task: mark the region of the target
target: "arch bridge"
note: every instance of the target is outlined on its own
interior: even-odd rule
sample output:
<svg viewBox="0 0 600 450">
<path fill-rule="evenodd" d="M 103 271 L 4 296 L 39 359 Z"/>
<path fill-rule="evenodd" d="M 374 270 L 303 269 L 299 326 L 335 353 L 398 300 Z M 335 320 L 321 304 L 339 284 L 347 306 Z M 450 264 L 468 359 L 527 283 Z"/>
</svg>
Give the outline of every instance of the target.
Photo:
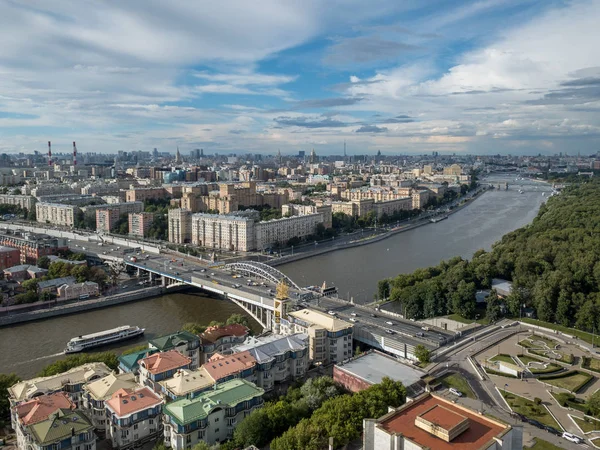
<svg viewBox="0 0 600 450">
<path fill-rule="evenodd" d="M 253 261 L 243 261 L 239 262 L 229 263 L 223 266 L 226 269 L 262 278 L 277 284 L 283 279 L 286 284 L 295 289 L 300 290 L 301 288 L 286 275 L 277 269 L 266 264 Z"/>
</svg>

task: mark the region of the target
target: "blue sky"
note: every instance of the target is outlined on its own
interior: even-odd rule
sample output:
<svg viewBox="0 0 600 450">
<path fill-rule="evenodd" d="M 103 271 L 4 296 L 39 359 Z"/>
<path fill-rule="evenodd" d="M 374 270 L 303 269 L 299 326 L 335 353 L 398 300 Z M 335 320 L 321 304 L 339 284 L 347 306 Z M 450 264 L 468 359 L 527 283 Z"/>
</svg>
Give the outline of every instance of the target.
<svg viewBox="0 0 600 450">
<path fill-rule="evenodd" d="M 206 153 L 295 153 L 313 148 L 320 154 L 341 154 L 345 140 L 349 153 L 476 153 L 480 154 L 595 153 L 600 147 L 600 0 L 481 0 L 477 1 L 421 0 L 385 1 L 381 0 L 225 1 L 144 0 L 75 2 L 68 0 L 0 0 L 0 152 L 43 151 L 49 139 L 56 151 L 66 150 L 75 139 L 81 152 L 153 149 L 168 151 L 204 148 Z"/>
</svg>

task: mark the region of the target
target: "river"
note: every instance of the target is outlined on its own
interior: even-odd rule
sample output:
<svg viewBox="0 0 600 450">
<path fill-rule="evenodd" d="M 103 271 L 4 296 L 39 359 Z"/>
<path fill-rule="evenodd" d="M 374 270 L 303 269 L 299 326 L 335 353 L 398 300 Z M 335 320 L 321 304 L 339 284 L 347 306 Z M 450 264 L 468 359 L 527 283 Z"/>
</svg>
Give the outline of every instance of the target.
<svg viewBox="0 0 600 450">
<path fill-rule="evenodd" d="M 377 281 L 383 278 L 413 271 L 418 268 L 437 264 L 442 260 L 458 255 L 468 258 L 479 248 L 488 248 L 503 235 L 532 221 L 545 197 L 540 193 L 551 191 L 547 185 L 531 182 L 522 187 L 524 192 L 520 194 L 517 187 L 512 187 L 507 191 L 489 191 L 446 220 L 401 233 L 379 242 L 351 249 L 341 250 L 277 267 L 301 285 L 320 285 L 325 281 L 338 287 L 341 296 L 351 295 L 358 303 L 372 300 Z M 175 331 L 188 321 L 206 324 L 213 320 L 223 321 L 232 314 L 244 312 L 232 303 L 194 293 L 177 293 L 161 297 L 103 309 L 8 327 L 0 328 L 0 373 L 14 372 L 23 377 L 31 377 L 53 361 L 61 357 L 61 352 L 72 337 L 127 324 L 146 327 L 146 337 L 102 349 L 119 351 L 141 343 L 146 339 Z M 515 177 L 487 179 L 494 184 L 506 181 L 515 182 Z"/>
</svg>

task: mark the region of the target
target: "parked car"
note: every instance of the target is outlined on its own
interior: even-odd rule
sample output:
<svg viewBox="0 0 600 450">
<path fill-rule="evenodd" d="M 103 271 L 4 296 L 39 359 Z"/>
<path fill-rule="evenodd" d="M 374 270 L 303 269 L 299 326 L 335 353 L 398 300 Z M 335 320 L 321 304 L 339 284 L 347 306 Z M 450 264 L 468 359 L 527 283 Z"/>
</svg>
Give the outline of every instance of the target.
<svg viewBox="0 0 600 450">
<path fill-rule="evenodd" d="M 464 395 L 461 392 L 456 389 L 452 387 L 448 389 L 450 393 L 459 397 L 461 397 Z"/>
<path fill-rule="evenodd" d="M 564 432 L 562 435 L 563 438 L 568 439 L 566 440 L 579 444 L 584 440 L 582 438 L 578 436 L 568 432 Z"/>
<path fill-rule="evenodd" d="M 352 322 L 357 322 L 357 319 L 353 318 L 348 319 Z"/>
<path fill-rule="evenodd" d="M 393 326 L 393 322 L 391 321 L 386 321 L 386 324 L 392 326 Z"/>
<path fill-rule="evenodd" d="M 328 314 L 334 316 L 338 314 L 334 311 L 328 311 Z"/>
</svg>

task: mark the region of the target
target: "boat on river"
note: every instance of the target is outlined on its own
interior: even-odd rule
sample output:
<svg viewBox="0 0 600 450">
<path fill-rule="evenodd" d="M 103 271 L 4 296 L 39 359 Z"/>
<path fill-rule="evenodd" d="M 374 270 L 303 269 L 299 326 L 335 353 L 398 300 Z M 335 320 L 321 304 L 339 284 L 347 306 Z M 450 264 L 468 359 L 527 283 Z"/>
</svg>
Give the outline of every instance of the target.
<svg viewBox="0 0 600 450">
<path fill-rule="evenodd" d="M 81 352 L 92 348 L 117 342 L 133 338 L 144 334 L 145 330 L 146 329 L 133 326 L 126 325 L 115 328 L 86 335 L 79 336 L 70 340 L 64 352 L 65 354 Z"/>
<path fill-rule="evenodd" d="M 430 221 L 431 223 L 435 223 L 439 222 L 448 218 L 448 216 L 443 216 L 441 217 L 435 218 L 431 218 Z"/>
</svg>

